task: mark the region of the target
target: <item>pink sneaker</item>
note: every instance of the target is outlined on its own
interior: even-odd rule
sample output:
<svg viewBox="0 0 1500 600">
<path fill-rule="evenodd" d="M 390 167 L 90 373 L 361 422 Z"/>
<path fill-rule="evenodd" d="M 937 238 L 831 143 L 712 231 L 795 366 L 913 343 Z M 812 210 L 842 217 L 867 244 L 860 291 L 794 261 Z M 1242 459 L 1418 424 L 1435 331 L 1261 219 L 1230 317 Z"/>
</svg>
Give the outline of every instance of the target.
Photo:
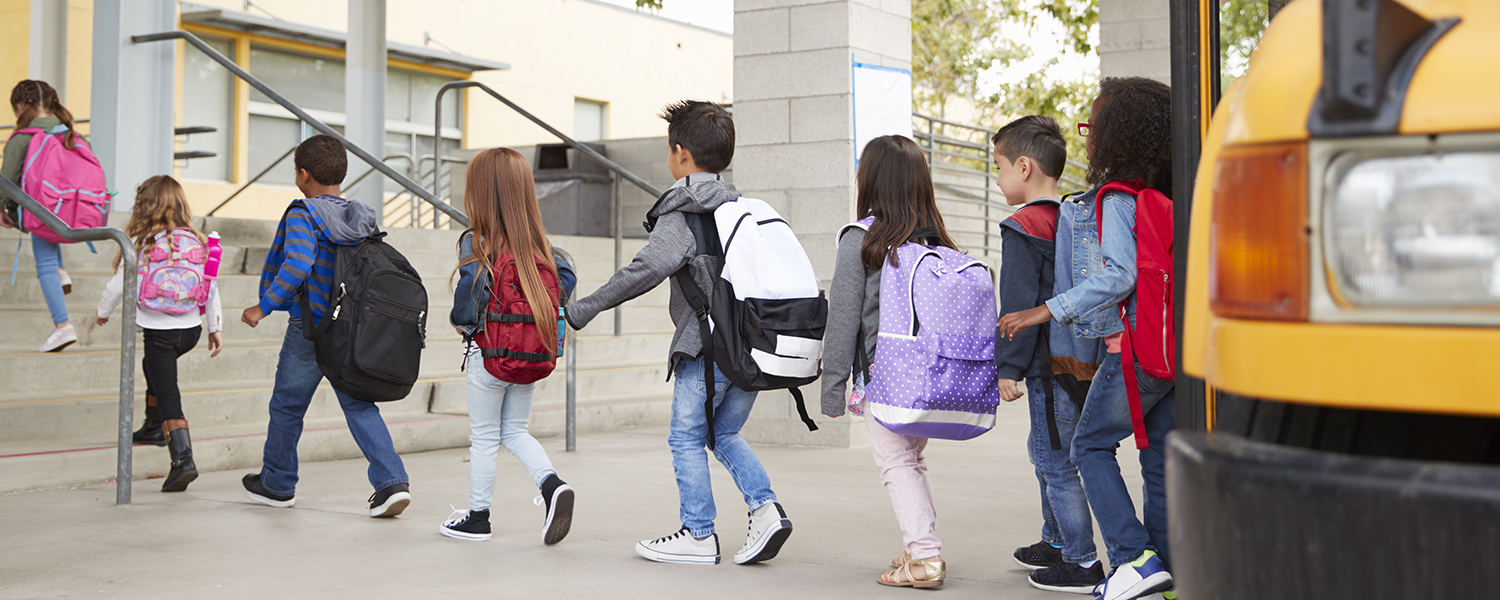
<svg viewBox="0 0 1500 600">
<path fill-rule="evenodd" d="M 61 328 L 54 329 L 45 342 L 39 349 L 39 352 L 45 353 L 58 352 L 77 341 L 77 336 L 74 328 L 70 323 Z"/>
</svg>

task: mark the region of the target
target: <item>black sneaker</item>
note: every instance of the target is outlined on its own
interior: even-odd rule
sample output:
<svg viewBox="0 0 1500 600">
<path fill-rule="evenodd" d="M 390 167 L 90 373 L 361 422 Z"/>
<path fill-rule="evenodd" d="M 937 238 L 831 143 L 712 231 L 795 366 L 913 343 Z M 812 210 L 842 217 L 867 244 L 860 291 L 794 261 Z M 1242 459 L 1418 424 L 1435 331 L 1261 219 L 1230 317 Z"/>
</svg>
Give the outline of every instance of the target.
<svg viewBox="0 0 1500 600">
<path fill-rule="evenodd" d="M 394 517 L 402 513 L 411 501 L 408 483 L 396 483 L 377 491 L 369 498 L 370 506 L 370 517 L 375 518 L 383 518 Z"/>
<path fill-rule="evenodd" d="M 1063 558 L 1060 549 L 1054 547 L 1047 542 L 1043 541 L 1027 547 L 1018 548 L 1013 554 L 1014 561 L 1017 565 L 1033 571 L 1063 564 Z"/>
<path fill-rule="evenodd" d="M 564 482 L 555 474 L 550 474 L 541 484 L 541 493 L 533 503 L 546 506 L 546 514 L 544 524 L 544 544 L 551 545 L 560 542 L 569 533 L 574 501 L 574 490 Z"/>
<path fill-rule="evenodd" d="M 266 489 L 261 482 L 261 477 L 259 473 L 245 475 L 242 481 L 247 497 L 257 502 L 273 507 L 284 508 L 293 506 L 295 502 L 294 496 L 273 494 Z"/>
<path fill-rule="evenodd" d="M 1028 578 L 1031 585 L 1041 590 L 1082 594 L 1092 594 L 1095 587 L 1105 579 L 1102 564 L 1096 561 L 1091 567 L 1085 568 L 1077 564 L 1064 563 L 1032 572 Z"/>
<path fill-rule="evenodd" d="M 449 520 L 445 521 L 440 528 L 440 533 L 446 536 L 458 539 L 473 541 L 488 541 L 492 538 L 489 520 L 490 511 L 486 509 L 482 510 L 459 510 L 455 509 Z"/>
<path fill-rule="evenodd" d="M 132 434 L 132 440 L 134 444 L 147 444 L 157 446 L 167 446 L 167 437 L 164 431 L 162 422 L 148 420 L 142 424 L 141 428 Z"/>
</svg>

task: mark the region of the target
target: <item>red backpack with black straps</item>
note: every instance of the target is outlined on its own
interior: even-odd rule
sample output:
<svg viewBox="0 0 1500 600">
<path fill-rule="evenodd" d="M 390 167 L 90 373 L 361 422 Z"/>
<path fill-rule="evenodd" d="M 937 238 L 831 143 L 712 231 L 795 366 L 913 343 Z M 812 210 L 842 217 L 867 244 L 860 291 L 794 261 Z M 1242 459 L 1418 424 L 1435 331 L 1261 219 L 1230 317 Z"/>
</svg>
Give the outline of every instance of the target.
<svg viewBox="0 0 1500 600">
<path fill-rule="evenodd" d="M 1120 191 L 1136 197 L 1134 234 L 1136 239 L 1136 325 L 1132 325 L 1126 314 L 1128 299 L 1119 305 L 1126 333 L 1122 338 L 1122 368 L 1126 385 L 1133 428 L 1138 450 L 1149 447 L 1134 364 L 1138 363 L 1146 374 L 1159 379 L 1173 379 L 1175 375 L 1174 281 L 1173 241 L 1174 237 L 1172 200 L 1159 191 L 1151 188 L 1142 188 L 1120 181 L 1105 184 L 1097 194 L 1099 208 L 1095 211 L 1101 242 L 1104 233 L 1102 200 L 1107 192 Z"/>
<path fill-rule="evenodd" d="M 537 329 L 531 306 L 522 291 L 514 256 L 507 249 L 497 258 L 489 303 L 483 320 L 484 328 L 474 337 L 482 353 L 484 367 L 490 374 L 504 382 L 516 384 L 529 384 L 547 377 L 556 367 L 556 353 L 548 350 Z M 542 282 L 554 306 L 558 306 L 559 290 L 555 268 L 541 253 L 534 253 L 533 257 Z"/>
</svg>

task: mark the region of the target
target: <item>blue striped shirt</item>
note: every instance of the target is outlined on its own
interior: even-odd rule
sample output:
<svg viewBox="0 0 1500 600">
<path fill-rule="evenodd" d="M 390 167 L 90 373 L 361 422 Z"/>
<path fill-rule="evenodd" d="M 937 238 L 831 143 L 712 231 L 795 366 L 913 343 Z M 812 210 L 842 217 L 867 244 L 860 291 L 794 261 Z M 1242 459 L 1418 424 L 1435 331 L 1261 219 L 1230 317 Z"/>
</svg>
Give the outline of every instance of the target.
<svg viewBox="0 0 1500 600">
<path fill-rule="evenodd" d="M 287 310 L 294 321 L 300 321 L 303 317 L 298 295 L 305 282 L 311 293 L 309 301 L 315 320 L 320 319 L 328 308 L 334 273 L 335 258 L 334 245 L 328 238 L 321 216 L 309 209 L 305 203 L 298 201 L 288 210 L 280 223 L 262 271 L 259 287 L 260 308 L 266 315 L 276 310 Z M 348 204 L 348 200 L 326 196 L 341 206 Z"/>
</svg>

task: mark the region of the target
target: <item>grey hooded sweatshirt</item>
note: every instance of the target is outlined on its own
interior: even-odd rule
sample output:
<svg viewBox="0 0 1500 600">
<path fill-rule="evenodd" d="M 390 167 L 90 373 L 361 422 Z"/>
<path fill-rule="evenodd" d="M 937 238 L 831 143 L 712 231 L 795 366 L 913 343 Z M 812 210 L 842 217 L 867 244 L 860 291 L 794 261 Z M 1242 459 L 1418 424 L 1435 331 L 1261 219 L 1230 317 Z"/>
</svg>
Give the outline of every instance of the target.
<svg viewBox="0 0 1500 600">
<path fill-rule="evenodd" d="M 720 257 L 698 254 L 695 239 L 687 224 L 685 213 L 710 214 L 722 204 L 737 199 L 740 194 L 714 173 L 694 173 L 677 181 L 647 213 L 649 240 L 628 265 L 623 267 L 595 292 L 570 304 L 565 313 L 568 322 L 575 329 L 583 329 L 600 313 L 647 293 L 686 265 L 691 265 L 690 272 L 701 289 L 708 293 L 719 270 Z M 668 364 L 675 368 L 678 360 L 697 358 L 702 348 L 697 318 L 674 279 L 671 284 L 669 309 L 675 328 Z"/>
</svg>

